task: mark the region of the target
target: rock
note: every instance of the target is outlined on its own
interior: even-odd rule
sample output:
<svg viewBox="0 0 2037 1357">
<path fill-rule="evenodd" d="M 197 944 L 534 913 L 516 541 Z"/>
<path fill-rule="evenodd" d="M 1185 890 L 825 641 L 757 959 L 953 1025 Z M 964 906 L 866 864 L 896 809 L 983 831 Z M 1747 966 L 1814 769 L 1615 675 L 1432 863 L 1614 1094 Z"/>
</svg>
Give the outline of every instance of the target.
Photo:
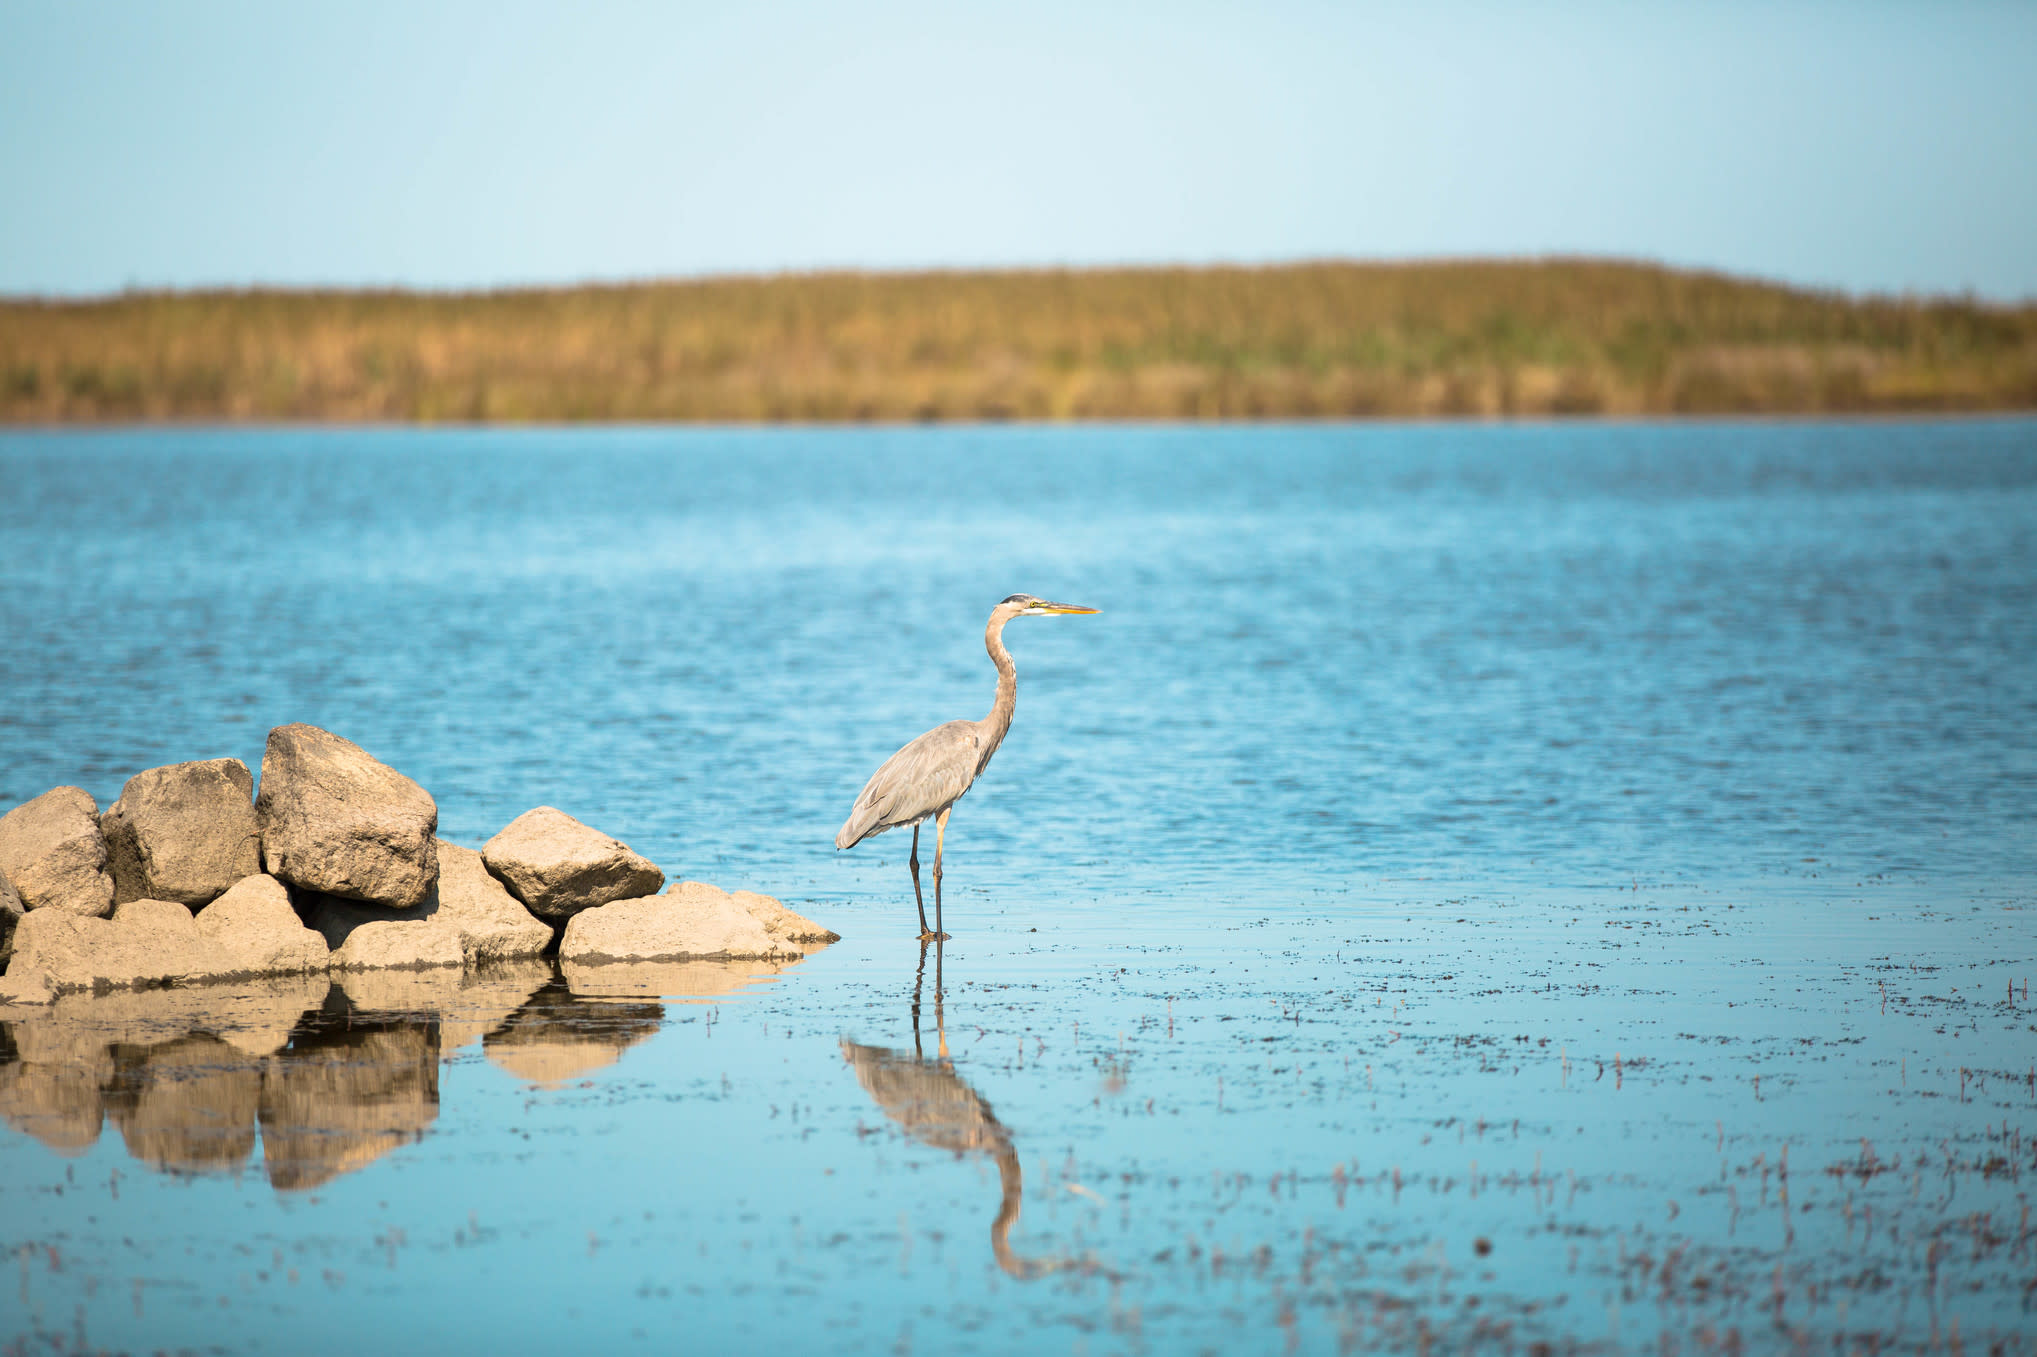
<svg viewBox="0 0 2037 1357">
<path fill-rule="evenodd" d="M 143 898 L 174 900 L 194 907 L 209 903 L 237 881 L 261 871 L 259 832 L 253 802 L 253 778 L 238 759 L 217 759 L 159 767 L 137 774 L 126 783 L 119 800 L 101 816 L 116 903 Z"/>
<path fill-rule="evenodd" d="M 483 853 L 487 868 L 505 883 L 511 894 L 541 919 L 562 921 L 584 910 L 655 893 L 665 883 L 662 871 L 618 841 L 597 831 L 554 808 L 542 805 L 516 818 L 485 845 Z"/>
<path fill-rule="evenodd" d="M 383 920 L 363 923 L 349 931 L 345 943 L 331 954 L 331 965 L 338 969 L 415 969 L 463 965 L 464 956 L 458 931 L 425 921 Z"/>
<path fill-rule="evenodd" d="M 275 728 L 269 733 L 256 805 L 264 870 L 291 886 L 406 909 L 422 904 L 438 875 L 435 802 L 419 785 L 340 737 L 308 725 L 294 724 Z"/>
<path fill-rule="evenodd" d="M 766 960 L 802 956 L 802 946 L 772 935 L 728 894 L 707 883 L 683 882 L 664 895 L 624 900 L 575 914 L 567 926 L 560 946 L 560 958 L 580 963 L 701 959 Z"/>
<path fill-rule="evenodd" d="M 804 944 L 829 944 L 840 940 L 840 935 L 819 925 L 790 909 L 774 898 L 750 891 L 731 892 L 732 900 L 759 922 L 770 936 L 790 942 Z"/>
<path fill-rule="evenodd" d="M 174 902 L 140 900 L 120 906 L 112 920 L 76 915 L 53 909 L 31 911 L 18 925 L 9 976 L 17 971 L 41 973 L 55 992 L 184 982 L 202 976 L 208 965 L 203 940 L 187 908 Z"/>
<path fill-rule="evenodd" d="M 436 918 L 458 929 L 469 964 L 538 956 L 551 946 L 554 928 L 533 916 L 489 871 L 482 854 L 459 846 L 441 843 L 439 847 L 441 870 Z"/>
<path fill-rule="evenodd" d="M 94 799 L 80 787 L 57 787 L 0 817 L 0 872 L 5 874 L 26 911 L 54 909 L 81 916 L 104 917 L 112 908 L 114 883 L 106 871 L 107 852 Z"/>
<path fill-rule="evenodd" d="M 554 933 L 550 926 L 534 918 L 487 870 L 480 853 L 441 841 L 436 844 L 440 871 L 438 880 L 420 908 L 400 914 L 382 907 L 321 895 L 313 898 L 308 919 L 336 952 L 343 950 L 357 929 L 379 922 L 422 921 L 451 937 L 465 961 L 471 965 L 538 956 L 549 947 Z M 443 951 L 443 944 L 413 943 L 435 955 Z M 413 961 L 398 964 L 441 964 L 434 962 Z M 350 967 L 368 964 L 359 960 L 347 963 Z"/>
<path fill-rule="evenodd" d="M 0 970 L 4 970 L 12 951 L 12 938 L 15 925 L 25 911 L 22 902 L 3 872 L 0 872 Z"/>
<path fill-rule="evenodd" d="M 299 920 L 281 883 L 272 876 L 257 874 L 240 881 L 209 905 L 197 917 L 197 927 L 210 942 L 215 974 L 242 974 L 259 975 L 315 971 L 325 967 L 329 951 L 323 939 Z"/>
<path fill-rule="evenodd" d="M 10 965 L 6 973 L 0 976 L 0 1003 L 15 1005 L 41 1005 L 51 1003 L 58 993 L 48 973 L 40 968 Z"/>
<path fill-rule="evenodd" d="M 32 986 L 31 973 L 39 973 L 55 993 L 162 984 L 180 984 L 242 976 L 322 970 L 327 954 L 323 939 L 299 923 L 280 884 L 264 875 L 239 882 L 194 919 L 187 907 L 176 902 L 144 899 L 122 903 L 107 920 L 48 910 L 30 912 L 19 924 L 9 978 L 21 971 L 23 986 Z"/>
</svg>

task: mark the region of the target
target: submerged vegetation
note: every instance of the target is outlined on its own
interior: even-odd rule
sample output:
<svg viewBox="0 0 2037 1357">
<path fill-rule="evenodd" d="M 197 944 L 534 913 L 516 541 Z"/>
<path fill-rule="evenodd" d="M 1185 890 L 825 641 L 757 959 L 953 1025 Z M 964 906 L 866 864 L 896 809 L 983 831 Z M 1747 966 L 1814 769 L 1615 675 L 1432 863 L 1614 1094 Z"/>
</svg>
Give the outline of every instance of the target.
<svg viewBox="0 0 2037 1357">
<path fill-rule="evenodd" d="M 2037 407 L 2037 308 L 1946 298 L 1859 298 L 1637 263 L 1549 260 L 974 272 L 808 274 L 458 294 L 385 291 L 237 291 L 132 293 L 95 300 L 0 300 L 0 420 L 793 421 L 1777 413 L 1988 410 Z"/>
</svg>

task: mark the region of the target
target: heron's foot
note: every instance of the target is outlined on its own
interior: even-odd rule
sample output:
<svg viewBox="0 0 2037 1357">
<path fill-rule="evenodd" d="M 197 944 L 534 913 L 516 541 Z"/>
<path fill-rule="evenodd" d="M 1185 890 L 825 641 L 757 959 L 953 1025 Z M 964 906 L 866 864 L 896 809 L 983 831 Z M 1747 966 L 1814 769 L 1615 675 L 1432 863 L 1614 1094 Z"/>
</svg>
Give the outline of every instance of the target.
<svg viewBox="0 0 2037 1357">
<path fill-rule="evenodd" d="M 924 931 L 918 936 L 918 940 L 923 943 L 950 940 L 950 935 L 943 932 Z"/>
</svg>

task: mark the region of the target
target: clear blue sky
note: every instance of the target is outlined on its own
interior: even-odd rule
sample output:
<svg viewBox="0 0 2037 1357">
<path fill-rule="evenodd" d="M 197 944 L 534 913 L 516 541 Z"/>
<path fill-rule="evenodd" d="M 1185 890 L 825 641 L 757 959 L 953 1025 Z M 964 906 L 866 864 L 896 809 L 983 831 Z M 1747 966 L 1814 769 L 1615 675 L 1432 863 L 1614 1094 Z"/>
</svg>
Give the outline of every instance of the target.
<svg viewBox="0 0 2037 1357">
<path fill-rule="evenodd" d="M 176 3 L 10 0 L 0 7 L 0 293 L 80 293 L 139 286 L 337 283 L 467 286 L 826 267 L 1141 262 L 1573 252 L 1647 257 L 1860 291 L 1968 290 L 1999 298 L 2037 296 L 2037 3 L 2004 3 L 1364 4 L 842 4 Z"/>
</svg>

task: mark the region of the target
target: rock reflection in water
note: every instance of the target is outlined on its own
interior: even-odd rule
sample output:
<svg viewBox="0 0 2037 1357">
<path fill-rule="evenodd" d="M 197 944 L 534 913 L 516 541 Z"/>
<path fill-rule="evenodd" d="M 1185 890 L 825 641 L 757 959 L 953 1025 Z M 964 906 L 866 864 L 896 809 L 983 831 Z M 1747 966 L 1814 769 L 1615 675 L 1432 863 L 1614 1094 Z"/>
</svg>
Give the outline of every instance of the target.
<svg viewBox="0 0 2037 1357">
<path fill-rule="evenodd" d="M 351 974 L 335 985 L 323 976 L 256 981 L 240 985 L 65 996 L 45 1010 L 13 1009 L 0 1024 L 0 1118 L 60 1154 L 89 1150 L 110 1120 L 135 1160 L 167 1173 L 236 1172 L 252 1160 L 259 1133 L 264 1169 L 278 1191 L 313 1189 L 422 1137 L 439 1115 L 439 1063 L 511 1019 L 553 977 L 551 966 L 535 962 L 471 972 L 448 970 Z"/>
<path fill-rule="evenodd" d="M 263 1069 L 260 1110 L 265 1165 L 272 1185 L 280 1191 L 313 1189 L 422 1137 L 439 1113 L 439 1033 L 435 1022 L 419 1022 L 407 1016 L 379 1016 L 357 1008 L 337 986 L 322 1010 L 308 1019 L 288 1047 Z"/>
<path fill-rule="evenodd" d="M 956 1073 L 949 1058 L 944 1027 L 941 944 L 936 941 L 934 1005 L 938 1055 L 930 1061 L 924 1054 L 921 1032 L 921 1002 L 926 956 L 924 943 L 915 977 L 911 1009 L 914 1049 L 911 1053 L 855 1043 L 843 1037 L 839 1047 L 861 1085 L 885 1114 L 910 1138 L 961 1157 L 972 1153 L 988 1155 L 998 1167 L 1001 1194 L 999 1208 L 990 1230 L 992 1252 L 1002 1271 L 1023 1281 L 1072 1267 L 1090 1266 L 1071 1259 L 1022 1257 L 1011 1248 L 1008 1237 L 1020 1214 L 1023 1188 L 1021 1166 L 1009 1131 L 996 1118 L 989 1103 Z"/>
<path fill-rule="evenodd" d="M 514 1076 L 547 1087 L 559 1086 L 614 1063 L 626 1049 L 652 1036 L 662 1025 L 665 1009 L 658 1003 L 584 998 L 576 994 L 562 977 L 546 984 L 483 1041 L 489 1061 Z"/>
</svg>

